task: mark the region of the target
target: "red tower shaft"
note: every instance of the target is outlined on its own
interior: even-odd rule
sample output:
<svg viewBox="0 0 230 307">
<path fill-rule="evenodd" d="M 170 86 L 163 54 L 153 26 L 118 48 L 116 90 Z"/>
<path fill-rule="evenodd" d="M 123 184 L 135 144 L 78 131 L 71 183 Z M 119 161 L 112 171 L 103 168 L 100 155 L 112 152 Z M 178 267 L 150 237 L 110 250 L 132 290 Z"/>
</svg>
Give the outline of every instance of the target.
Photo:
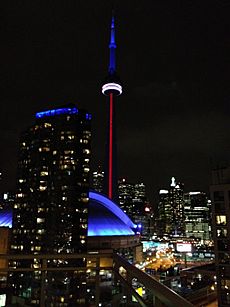
<svg viewBox="0 0 230 307">
<path fill-rule="evenodd" d="M 111 200 L 113 197 L 113 93 L 110 93 L 109 96 L 109 168 L 108 181 L 109 179 L 108 186 L 108 196 Z"/>
</svg>

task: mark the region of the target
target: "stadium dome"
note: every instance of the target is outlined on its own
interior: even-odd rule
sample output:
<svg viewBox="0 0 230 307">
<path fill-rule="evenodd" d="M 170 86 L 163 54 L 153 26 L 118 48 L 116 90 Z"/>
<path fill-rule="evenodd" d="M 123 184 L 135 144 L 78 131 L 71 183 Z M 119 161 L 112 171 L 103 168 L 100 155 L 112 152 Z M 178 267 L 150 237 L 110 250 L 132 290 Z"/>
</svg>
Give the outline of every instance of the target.
<svg viewBox="0 0 230 307">
<path fill-rule="evenodd" d="M 91 191 L 89 194 L 89 204 L 88 227 L 88 236 L 121 236 L 128 235 L 126 236 L 135 235 L 135 228 L 138 228 L 123 211 L 112 201 L 105 196 L 96 192 Z"/>
</svg>

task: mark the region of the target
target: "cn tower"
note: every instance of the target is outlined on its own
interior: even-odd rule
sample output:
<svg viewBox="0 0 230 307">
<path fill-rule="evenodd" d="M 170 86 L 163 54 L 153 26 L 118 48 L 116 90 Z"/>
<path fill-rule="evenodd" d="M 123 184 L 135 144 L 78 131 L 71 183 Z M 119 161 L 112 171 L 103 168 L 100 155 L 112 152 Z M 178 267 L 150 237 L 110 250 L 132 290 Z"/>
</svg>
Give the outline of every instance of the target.
<svg viewBox="0 0 230 307">
<path fill-rule="evenodd" d="M 107 196 L 114 201 L 118 200 L 117 197 L 117 169 L 116 163 L 117 155 L 116 140 L 115 117 L 115 97 L 122 94 L 122 87 L 119 79 L 116 72 L 116 58 L 115 53 L 116 49 L 115 34 L 115 23 L 114 16 L 113 14 L 111 23 L 109 49 L 109 61 L 108 74 L 104 83 L 102 87 L 102 91 L 103 95 L 107 96 L 108 104 L 108 132 L 106 148 L 105 174 L 104 192 Z"/>
</svg>

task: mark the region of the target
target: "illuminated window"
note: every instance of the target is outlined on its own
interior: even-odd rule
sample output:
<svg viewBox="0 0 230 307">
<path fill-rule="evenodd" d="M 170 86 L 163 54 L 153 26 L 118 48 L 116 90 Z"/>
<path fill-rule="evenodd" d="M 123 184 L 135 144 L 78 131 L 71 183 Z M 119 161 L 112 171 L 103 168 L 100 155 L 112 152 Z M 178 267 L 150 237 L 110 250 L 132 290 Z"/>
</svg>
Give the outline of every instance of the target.
<svg viewBox="0 0 230 307">
<path fill-rule="evenodd" d="M 226 219 L 226 215 L 217 215 L 216 218 L 216 224 L 219 225 L 226 225 L 227 221 Z"/>
<path fill-rule="evenodd" d="M 37 233 L 41 234 L 45 233 L 45 229 L 38 229 Z"/>
<path fill-rule="evenodd" d="M 50 148 L 48 147 L 40 147 L 39 150 L 39 152 L 49 152 L 50 150 Z"/>
<path fill-rule="evenodd" d="M 83 149 L 83 153 L 86 154 L 90 154 L 90 150 L 88 149 Z"/>
<path fill-rule="evenodd" d="M 18 199 L 19 198 L 24 197 L 24 194 L 22 193 L 18 193 L 20 194 L 17 194 Z"/>
<path fill-rule="evenodd" d="M 46 128 L 51 127 L 51 124 L 49 123 L 44 123 L 44 127 Z"/>
<path fill-rule="evenodd" d="M 53 150 L 53 155 L 56 155 L 57 153 L 56 149 L 54 152 Z"/>
<path fill-rule="evenodd" d="M 85 138 L 90 138 L 91 134 L 91 132 L 86 130 L 82 132 L 84 133 L 83 134 Z"/>
<path fill-rule="evenodd" d="M 45 221 L 45 219 L 43 218 L 37 218 L 37 223 L 44 223 Z"/>
<path fill-rule="evenodd" d="M 46 171 L 42 171 L 40 174 L 40 176 L 47 176 L 48 174 L 48 172 Z"/>
<path fill-rule="evenodd" d="M 223 229 L 225 228 L 221 229 L 217 229 L 217 237 L 221 237 L 219 238 L 223 237 L 221 238 L 227 237 L 227 229 Z"/>
<path fill-rule="evenodd" d="M 70 169 L 72 167 L 70 165 L 66 164 L 62 165 L 60 167 L 61 170 L 67 169 Z"/>
<path fill-rule="evenodd" d="M 41 191 L 45 191 L 47 188 L 47 186 L 39 186 L 39 190 Z"/>
</svg>

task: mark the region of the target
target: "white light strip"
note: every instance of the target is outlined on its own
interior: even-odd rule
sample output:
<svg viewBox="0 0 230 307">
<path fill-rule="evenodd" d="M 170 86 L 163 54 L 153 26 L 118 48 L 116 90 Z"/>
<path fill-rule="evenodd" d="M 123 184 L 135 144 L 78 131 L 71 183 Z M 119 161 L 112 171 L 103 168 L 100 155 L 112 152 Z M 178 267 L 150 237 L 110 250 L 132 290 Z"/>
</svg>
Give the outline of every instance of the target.
<svg viewBox="0 0 230 307">
<path fill-rule="evenodd" d="M 196 195 L 201 194 L 201 192 L 189 192 L 189 195 Z"/>
<path fill-rule="evenodd" d="M 116 83 L 108 83 L 102 86 L 102 92 L 104 95 L 106 91 L 111 90 L 115 90 L 119 92 L 119 96 L 122 92 L 122 86 Z"/>
<path fill-rule="evenodd" d="M 168 194 L 168 190 L 161 190 L 160 189 L 159 194 Z"/>
</svg>

